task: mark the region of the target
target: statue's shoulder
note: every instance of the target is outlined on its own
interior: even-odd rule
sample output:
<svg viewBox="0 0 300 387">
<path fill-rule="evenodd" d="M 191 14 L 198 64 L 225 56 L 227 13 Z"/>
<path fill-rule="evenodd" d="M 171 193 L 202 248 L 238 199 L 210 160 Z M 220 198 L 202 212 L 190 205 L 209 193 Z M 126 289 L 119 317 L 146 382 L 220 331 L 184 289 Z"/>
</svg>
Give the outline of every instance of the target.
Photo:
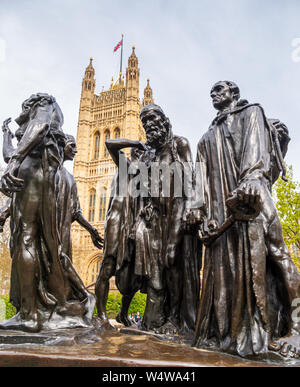
<svg viewBox="0 0 300 387">
<path fill-rule="evenodd" d="M 174 134 L 173 139 L 176 144 L 177 148 L 181 148 L 183 149 L 190 148 L 190 144 L 187 138 L 186 138 L 182 136 L 175 135 Z"/>
<path fill-rule="evenodd" d="M 206 141 L 209 141 L 211 137 L 212 133 L 211 129 L 212 129 L 210 126 L 209 130 L 206 131 L 202 136 L 198 142 L 197 147 L 198 148 L 203 147 L 201 146 L 205 146 Z"/>
<path fill-rule="evenodd" d="M 239 112 L 242 114 L 246 115 L 250 115 L 259 113 L 263 113 L 264 115 L 264 111 L 262 107 L 259 103 L 248 103 L 246 104 L 241 106 L 237 106 L 237 112 Z"/>
</svg>

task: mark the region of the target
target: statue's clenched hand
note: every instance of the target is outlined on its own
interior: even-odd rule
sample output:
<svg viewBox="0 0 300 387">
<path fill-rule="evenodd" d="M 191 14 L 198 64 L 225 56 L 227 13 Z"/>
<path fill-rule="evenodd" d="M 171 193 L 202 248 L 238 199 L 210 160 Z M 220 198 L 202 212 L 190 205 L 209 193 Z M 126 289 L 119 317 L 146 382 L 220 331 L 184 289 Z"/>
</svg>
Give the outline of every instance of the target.
<svg viewBox="0 0 300 387">
<path fill-rule="evenodd" d="M 183 219 L 186 224 L 191 226 L 200 224 L 202 221 L 203 216 L 203 212 L 201 210 L 197 209 L 189 209 L 185 211 Z"/>
<path fill-rule="evenodd" d="M 13 192 L 18 192 L 22 190 L 24 185 L 24 180 L 17 177 L 16 176 L 18 172 L 20 166 L 19 162 L 14 159 L 11 159 L 6 169 L 6 170 L 1 178 L 0 190 L 7 196 L 11 196 Z"/>
<path fill-rule="evenodd" d="M 244 182 L 240 185 L 236 191 L 239 200 L 241 201 L 245 204 L 250 206 L 254 206 L 259 201 L 260 201 L 260 183 L 254 180 L 250 180 Z"/>
</svg>

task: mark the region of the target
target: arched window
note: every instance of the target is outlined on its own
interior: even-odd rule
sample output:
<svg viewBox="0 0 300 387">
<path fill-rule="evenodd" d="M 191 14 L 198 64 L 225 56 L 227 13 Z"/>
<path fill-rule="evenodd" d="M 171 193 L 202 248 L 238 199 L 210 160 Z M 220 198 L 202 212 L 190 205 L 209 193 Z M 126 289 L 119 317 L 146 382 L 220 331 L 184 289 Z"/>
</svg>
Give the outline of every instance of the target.
<svg viewBox="0 0 300 387">
<path fill-rule="evenodd" d="M 108 130 L 106 130 L 104 134 L 104 141 L 108 140 L 109 138 L 110 140 L 110 131 Z M 104 145 L 104 158 L 107 158 L 109 154 L 109 153 L 105 145 L 105 142 Z"/>
<path fill-rule="evenodd" d="M 100 136 L 99 132 L 97 132 L 94 137 L 94 159 L 98 159 L 99 158 L 100 146 Z"/>
<path fill-rule="evenodd" d="M 101 263 L 100 259 L 98 260 L 93 262 L 89 265 L 88 272 L 88 284 L 91 285 L 95 283 L 99 274 L 100 270 Z"/>
<path fill-rule="evenodd" d="M 116 139 L 120 138 L 120 129 L 118 128 L 117 127 L 114 131 L 114 138 Z"/>
<path fill-rule="evenodd" d="M 97 191 L 93 190 L 90 192 L 89 203 L 89 214 L 88 218 L 89 222 L 94 222 L 95 216 L 95 208 L 96 196 L 96 192 Z"/>
<path fill-rule="evenodd" d="M 99 219 L 100 223 L 102 221 L 105 221 L 106 211 L 106 193 L 107 191 L 105 190 L 101 192 L 100 199 L 100 204 Z"/>
</svg>

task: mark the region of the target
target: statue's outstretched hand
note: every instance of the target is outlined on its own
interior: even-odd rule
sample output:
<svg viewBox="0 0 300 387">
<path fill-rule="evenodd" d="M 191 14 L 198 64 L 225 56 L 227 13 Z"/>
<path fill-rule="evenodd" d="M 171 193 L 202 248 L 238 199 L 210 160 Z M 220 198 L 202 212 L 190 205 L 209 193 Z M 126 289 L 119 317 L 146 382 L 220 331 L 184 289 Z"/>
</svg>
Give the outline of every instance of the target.
<svg viewBox="0 0 300 387">
<path fill-rule="evenodd" d="M 147 147 L 144 142 L 138 141 L 137 146 L 138 149 L 142 151 L 146 151 L 147 149 Z"/>
<path fill-rule="evenodd" d="M 11 121 L 11 118 L 7 118 L 9 119 L 4 120 L 2 126 L 2 131 L 5 132 L 10 132 L 9 126 L 8 126 Z"/>
<path fill-rule="evenodd" d="M 98 249 L 102 249 L 103 247 L 104 240 L 103 239 L 100 235 L 95 227 L 92 227 L 90 231 L 90 233 L 93 243 Z"/>
<path fill-rule="evenodd" d="M 14 192 L 18 192 L 22 190 L 24 185 L 24 180 L 17 177 L 16 176 L 18 172 L 19 167 L 19 163 L 14 159 L 11 159 L 6 169 L 6 170 L 1 178 L 0 187 L 1 192 L 10 197 L 11 197 L 12 193 Z"/>
</svg>

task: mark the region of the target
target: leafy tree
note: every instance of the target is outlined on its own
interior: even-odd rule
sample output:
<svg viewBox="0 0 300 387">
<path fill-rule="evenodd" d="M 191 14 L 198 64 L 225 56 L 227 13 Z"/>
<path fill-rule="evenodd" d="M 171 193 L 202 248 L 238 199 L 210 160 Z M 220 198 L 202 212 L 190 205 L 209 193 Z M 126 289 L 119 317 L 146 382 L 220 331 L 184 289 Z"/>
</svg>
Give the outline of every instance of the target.
<svg viewBox="0 0 300 387">
<path fill-rule="evenodd" d="M 107 314 L 110 319 L 115 319 L 119 311 L 120 311 L 121 305 L 122 296 L 121 296 L 120 292 L 110 292 L 108 296 L 108 298 L 106 306 Z M 147 295 L 139 292 L 138 293 L 137 292 L 132 300 L 128 313 L 130 314 L 139 311 L 141 316 L 143 316 L 145 311 Z M 95 307 L 94 315 L 96 316 L 97 314 L 97 308 Z"/>
<path fill-rule="evenodd" d="M 4 300 L 5 306 L 5 320 L 7 320 L 14 316 L 16 313 L 16 309 L 9 301 L 9 297 L 7 296 L 1 296 L 0 299 L 1 304 Z"/>
<path fill-rule="evenodd" d="M 2 232 L 0 234 L 0 295 L 8 294 L 10 285 L 10 281 L 11 261 L 9 248 L 10 232 L 10 226 L 9 228 L 10 219 L 7 219 Z M 9 198 L 0 192 L 0 210 L 4 206 L 8 199 Z M 3 169 L 0 165 L 0 177 L 3 173 Z"/>
<path fill-rule="evenodd" d="M 147 295 L 139 292 L 137 293 L 136 293 L 130 305 L 129 312 L 129 314 L 134 313 L 135 313 L 138 311 L 139 311 L 141 316 L 145 315 L 144 314 L 145 309 L 146 305 Z"/>
<path fill-rule="evenodd" d="M 273 197 L 274 195 L 277 210 L 281 221 L 284 239 L 287 246 L 292 250 L 297 252 L 292 253 L 292 257 L 299 269 L 300 267 L 300 260 L 299 253 L 297 254 L 300 250 L 300 186 L 299 182 L 295 181 L 293 177 L 293 171 L 292 166 L 289 166 L 287 172 L 288 182 L 283 181 L 281 177 L 278 179 L 274 186 Z"/>
<path fill-rule="evenodd" d="M 109 293 L 106 306 L 107 312 L 108 317 L 114 319 L 118 313 L 121 307 L 121 295 L 118 291 L 117 293 Z"/>
<path fill-rule="evenodd" d="M 108 296 L 107 304 L 106 306 L 108 317 L 114 319 L 120 310 L 122 297 L 120 293 L 118 292 L 110 292 Z M 146 298 L 147 298 L 146 294 L 141 294 L 143 293 L 137 292 L 132 300 L 128 313 L 130 313 L 128 314 L 135 313 L 138 311 L 140 312 L 141 316 L 143 316 L 146 304 Z"/>
</svg>

